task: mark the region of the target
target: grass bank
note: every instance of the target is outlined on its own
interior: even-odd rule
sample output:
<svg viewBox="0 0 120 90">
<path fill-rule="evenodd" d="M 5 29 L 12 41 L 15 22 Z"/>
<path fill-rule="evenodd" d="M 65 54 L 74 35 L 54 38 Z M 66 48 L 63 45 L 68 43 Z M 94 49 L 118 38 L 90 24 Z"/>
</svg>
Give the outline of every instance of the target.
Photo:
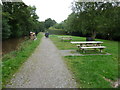
<svg viewBox="0 0 120 90">
<path fill-rule="evenodd" d="M 96 41 L 101 41 L 105 42 L 102 44 L 107 47 L 104 51 L 104 53 L 109 53 L 112 55 L 96 55 L 80 56 L 65 56 L 64 59 L 66 63 L 67 64 L 69 69 L 72 71 L 76 81 L 78 84 L 78 88 L 111 88 L 114 81 L 116 81 L 118 78 L 118 42 L 114 41 L 104 40 L 100 39 L 96 39 Z M 79 49 L 75 45 L 65 41 L 66 42 L 61 41 L 58 37 L 58 35 L 51 35 L 50 37 L 51 39 L 60 50 L 75 50 Z M 72 36 L 73 41 L 84 41 L 87 40 L 83 37 L 80 37 Z"/>
<path fill-rule="evenodd" d="M 42 35 L 40 32 L 37 36 L 37 40 L 33 41 L 34 40 L 27 40 L 22 43 L 20 47 L 17 51 L 14 51 L 4 56 L 3 55 L 2 62 L 2 84 L 4 88 L 5 86 L 13 76 L 14 73 L 17 72 L 17 71 L 22 64 L 26 61 L 29 56 L 33 53 L 35 49 L 39 44 L 42 37 Z"/>
</svg>

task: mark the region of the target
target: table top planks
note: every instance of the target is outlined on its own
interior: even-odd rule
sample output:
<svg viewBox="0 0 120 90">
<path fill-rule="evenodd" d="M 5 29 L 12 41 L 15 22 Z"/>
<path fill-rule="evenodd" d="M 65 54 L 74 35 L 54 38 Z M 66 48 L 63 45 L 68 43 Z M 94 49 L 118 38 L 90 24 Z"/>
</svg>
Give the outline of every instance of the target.
<svg viewBox="0 0 120 90">
<path fill-rule="evenodd" d="M 74 41 L 73 43 L 73 41 L 70 43 L 75 44 L 100 44 L 104 42 L 98 41 Z"/>
</svg>

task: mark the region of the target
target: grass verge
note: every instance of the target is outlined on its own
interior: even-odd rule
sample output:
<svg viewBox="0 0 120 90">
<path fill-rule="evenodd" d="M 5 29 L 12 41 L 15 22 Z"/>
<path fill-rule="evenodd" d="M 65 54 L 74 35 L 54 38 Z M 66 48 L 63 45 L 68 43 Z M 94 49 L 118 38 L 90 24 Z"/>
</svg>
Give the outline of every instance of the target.
<svg viewBox="0 0 120 90">
<path fill-rule="evenodd" d="M 108 47 L 104 50 L 104 53 L 109 53 L 112 55 L 100 55 L 76 56 L 66 56 L 64 57 L 65 61 L 68 66 L 68 68 L 72 71 L 76 81 L 78 84 L 78 88 L 110 88 L 112 87 L 112 83 L 118 79 L 118 42 L 114 41 L 104 40 L 100 39 L 96 39 L 96 41 L 104 41 L 103 46 L 104 46 Z M 50 37 L 51 39 L 58 48 L 58 49 L 63 50 L 70 50 L 68 49 L 76 50 L 79 49 L 75 46 L 77 45 L 72 44 L 69 42 L 65 41 L 65 42 L 59 40 L 58 35 L 51 35 Z M 80 37 L 72 36 L 73 41 L 85 41 L 85 39 L 84 37 Z M 90 53 L 89 51 L 89 54 L 92 54 L 92 52 Z"/>
<path fill-rule="evenodd" d="M 17 71 L 22 64 L 26 61 L 29 56 L 33 53 L 35 49 L 39 44 L 42 37 L 42 35 L 40 32 L 37 36 L 37 40 L 33 41 L 34 40 L 27 40 L 22 43 L 19 49 L 20 50 L 14 51 L 12 52 L 4 56 L 3 55 L 2 62 L 2 86 L 4 89 L 5 86 L 13 76 L 14 73 L 17 72 Z"/>
</svg>

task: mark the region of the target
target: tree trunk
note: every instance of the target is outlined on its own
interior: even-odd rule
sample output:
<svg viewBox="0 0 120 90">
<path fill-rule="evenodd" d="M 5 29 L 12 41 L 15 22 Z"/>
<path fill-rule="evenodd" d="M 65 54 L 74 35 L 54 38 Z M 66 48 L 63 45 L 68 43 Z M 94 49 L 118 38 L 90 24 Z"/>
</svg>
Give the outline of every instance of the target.
<svg viewBox="0 0 120 90">
<path fill-rule="evenodd" d="M 94 30 L 93 29 L 92 36 L 91 37 L 95 40 L 96 35 L 96 31 Z"/>
</svg>

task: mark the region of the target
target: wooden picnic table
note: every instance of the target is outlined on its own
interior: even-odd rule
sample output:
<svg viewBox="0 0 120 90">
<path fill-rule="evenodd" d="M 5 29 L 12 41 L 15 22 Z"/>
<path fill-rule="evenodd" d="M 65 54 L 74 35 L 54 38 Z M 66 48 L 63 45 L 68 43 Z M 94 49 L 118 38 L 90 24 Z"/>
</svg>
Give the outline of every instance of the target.
<svg viewBox="0 0 120 90">
<path fill-rule="evenodd" d="M 81 44 L 76 46 L 81 46 L 86 45 L 86 46 L 90 44 L 94 46 L 99 46 L 104 42 L 98 41 L 74 41 L 73 43 L 73 41 L 70 43 L 75 44 Z"/>
<path fill-rule="evenodd" d="M 104 42 L 98 41 L 74 41 L 73 43 L 73 41 L 70 43 L 75 44 L 80 44 L 76 46 L 84 52 L 85 52 L 85 49 L 100 49 L 100 52 L 102 52 L 102 49 L 107 48 L 105 46 L 101 46 L 101 44 Z"/>
<path fill-rule="evenodd" d="M 59 39 L 60 37 L 62 41 L 67 40 L 72 40 L 72 37 L 70 36 L 58 36 Z"/>
</svg>

